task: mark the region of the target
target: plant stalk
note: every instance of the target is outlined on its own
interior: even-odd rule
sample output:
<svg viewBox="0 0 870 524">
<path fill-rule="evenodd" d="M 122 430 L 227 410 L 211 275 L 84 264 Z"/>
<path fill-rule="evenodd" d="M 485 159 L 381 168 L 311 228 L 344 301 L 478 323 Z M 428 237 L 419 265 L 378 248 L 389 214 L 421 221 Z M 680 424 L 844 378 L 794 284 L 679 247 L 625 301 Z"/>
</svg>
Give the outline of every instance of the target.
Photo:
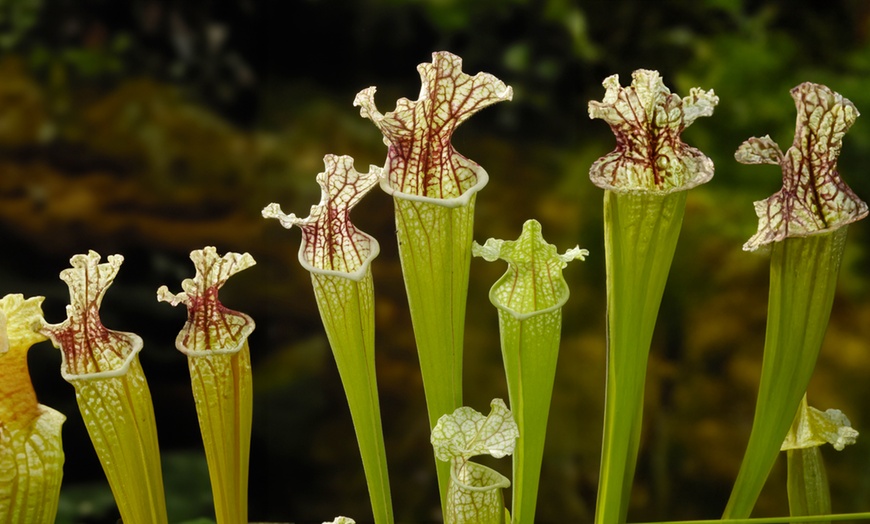
<svg viewBox="0 0 870 524">
<path fill-rule="evenodd" d="M 596 524 L 618 524 L 626 521 L 630 494 L 640 443 L 645 380 L 651 340 L 661 300 L 678 239 L 685 208 L 686 191 L 663 194 L 640 192 L 618 192 L 607 190 L 604 197 L 605 250 L 607 274 L 607 374 L 601 470 L 595 520 Z"/>
</svg>

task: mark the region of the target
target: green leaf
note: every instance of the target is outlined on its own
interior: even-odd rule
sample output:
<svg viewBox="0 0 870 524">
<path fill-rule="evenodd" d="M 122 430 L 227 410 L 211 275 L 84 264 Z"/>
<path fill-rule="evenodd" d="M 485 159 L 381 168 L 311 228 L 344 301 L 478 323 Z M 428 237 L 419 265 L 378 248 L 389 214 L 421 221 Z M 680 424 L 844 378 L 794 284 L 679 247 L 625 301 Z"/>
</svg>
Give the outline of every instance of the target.
<svg viewBox="0 0 870 524">
<path fill-rule="evenodd" d="M 789 511 L 792 516 L 827 515 L 831 513 L 830 489 L 824 464 L 818 447 L 814 446 L 803 449 L 791 449 L 787 451 L 787 487 L 789 506 Z"/>
<path fill-rule="evenodd" d="M 792 237 L 773 244 L 772 249 L 768 316 L 761 376 L 752 429 L 741 467 L 724 514 L 725 518 L 748 518 L 761 491 L 794 419 L 811 378 L 827 327 L 836 288 L 836 282 L 845 243 L 847 226 L 833 231 L 804 237 Z"/>
<path fill-rule="evenodd" d="M 645 380 L 651 342 L 662 298 L 679 236 L 686 205 L 686 190 L 663 194 L 652 192 L 619 192 L 607 190 L 604 195 L 605 249 L 607 273 L 607 373 L 605 414 L 596 522 L 608 524 L 625 521 L 640 441 Z"/>
<path fill-rule="evenodd" d="M 100 320 L 99 309 L 102 298 L 116 275 L 123 260 L 120 255 L 108 256 L 108 263 L 99 264 L 100 255 L 91 250 L 87 255 L 75 255 L 71 260 L 72 267 L 61 272 L 61 278 L 68 284 L 70 291 L 70 304 L 67 308 L 68 317 L 63 323 L 55 325 L 44 324 L 42 330 L 62 352 L 62 376 L 75 387 L 78 405 L 89 434 L 108 480 L 122 517 L 125 521 L 165 524 L 167 519 L 156 425 L 149 387 L 138 358 L 143 342 L 137 334 L 107 330 Z"/>
<path fill-rule="evenodd" d="M 248 520 L 248 476 L 253 404 L 250 350 L 247 340 L 255 326 L 253 319 L 246 314 L 227 309 L 218 299 L 219 290 L 231 276 L 256 264 L 250 254 L 228 253 L 221 257 L 214 247 L 209 247 L 191 252 L 190 257 L 196 268 L 196 277 L 182 281 L 183 292 L 176 295 L 169 293 L 166 286 L 161 286 L 157 293 L 158 300 L 177 305 L 182 302 L 188 306 L 188 320 L 176 339 L 176 348 L 188 356 L 192 388 L 210 476 L 217 520 L 221 524 Z"/>
<path fill-rule="evenodd" d="M 772 244 L 770 292 L 763 364 L 755 415 L 746 453 L 724 514 L 727 519 L 749 516 L 798 410 L 813 371 L 828 324 L 846 237 L 846 225 L 867 216 L 868 208 L 841 179 L 836 166 L 844 135 L 859 114 L 850 101 L 821 84 L 803 83 L 791 90 L 798 112 L 794 143 L 784 155 L 777 155 L 770 137 L 749 139 L 737 151 L 736 160 L 748 163 L 767 163 L 779 159 L 783 180 L 783 188 L 768 199 L 754 203 L 759 220 L 758 231 L 743 247 L 750 251 Z"/>
</svg>

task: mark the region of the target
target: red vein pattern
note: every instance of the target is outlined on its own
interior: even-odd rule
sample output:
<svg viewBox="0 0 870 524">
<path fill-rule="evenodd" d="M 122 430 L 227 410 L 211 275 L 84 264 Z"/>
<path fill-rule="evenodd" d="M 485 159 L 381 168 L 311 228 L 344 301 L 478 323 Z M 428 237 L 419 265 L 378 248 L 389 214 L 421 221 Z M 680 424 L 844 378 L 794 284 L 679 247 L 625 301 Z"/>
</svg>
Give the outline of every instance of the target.
<svg viewBox="0 0 870 524">
<path fill-rule="evenodd" d="M 451 143 L 451 137 L 457 126 L 477 111 L 498 102 L 512 99 L 512 89 L 492 75 L 480 72 L 473 77 L 461 72 L 462 59 L 447 52 L 435 52 L 432 63 L 422 63 L 417 68 L 421 76 L 422 86 L 418 100 L 398 99 L 395 111 L 384 114 L 379 113 L 374 102 L 375 87 L 370 87 L 357 94 L 353 105 L 361 107 L 361 116 L 371 119 L 384 135 L 388 150 L 386 165 L 387 181 L 391 188 L 404 194 L 441 199 L 457 198 L 477 183 L 477 164 L 456 152 Z"/>
<path fill-rule="evenodd" d="M 99 309 L 104 294 L 113 281 L 123 261 L 122 255 L 109 256 L 106 263 L 99 264 L 100 255 L 92 250 L 87 255 L 79 254 L 71 258 L 71 267 L 61 272 L 60 277 L 69 286 L 71 304 L 67 306 L 68 319 L 60 324 L 42 326 L 41 332 L 50 338 L 55 346 L 61 350 L 63 356 L 62 373 L 66 378 L 102 373 L 123 372 L 142 346 L 141 338 L 134 334 L 110 330 L 103 325 L 100 318 Z"/>
<path fill-rule="evenodd" d="M 759 220 L 758 232 L 744 245 L 744 250 L 753 251 L 764 245 L 790 237 L 803 236 L 835 229 L 868 216 L 868 205 L 858 197 L 842 179 L 836 168 L 843 137 L 859 115 L 853 103 L 825 86 L 806 82 L 792 89 L 791 94 L 797 106 L 796 130 L 793 145 L 783 154 L 776 143 L 768 136 L 750 138 L 739 147 L 735 155 L 736 161 L 747 164 L 776 164 L 782 168 L 783 188 L 766 200 L 755 202 L 755 210 Z"/>
<path fill-rule="evenodd" d="M 369 173 L 358 173 L 353 166 L 354 159 L 349 156 L 326 155 L 324 159 L 325 171 L 318 174 L 316 180 L 322 189 L 321 201 L 311 208 L 308 218 L 298 218 L 293 214 L 285 215 L 278 204 L 271 204 L 262 211 L 265 218 L 277 218 L 286 229 L 296 225 L 301 229 L 303 238 L 300 258 L 312 269 L 354 274 L 377 254 L 377 243 L 372 237 L 356 228 L 350 220 L 350 211 L 380 180 L 382 169 L 371 165 Z"/>
<path fill-rule="evenodd" d="M 188 319 L 176 342 L 179 350 L 187 354 L 207 352 L 216 353 L 228 353 L 238 351 L 254 328 L 254 322 L 248 315 L 227 308 L 218 300 L 218 291 L 231 276 L 255 264 L 253 257 L 249 254 L 228 253 L 222 257 L 218 255 L 214 247 L 210 246 L 191 252 L 190 257 L 196 269 L 196 276 L 192 279 L 185 279 L 181 284 L 184 291 L 175 295 L 169 292 L 166 286 L 161 286 L 157 293 L 158 300 L 168 302 L 174 306 L 180 303 L 186 304 L 188 311 Z"/>
<path fill-rule="evenodd" d="M 700 117 L 711 115 L 719 100 L 714 92 L 693 88 L 687 97 L 681 98 L 669 91 L 657 71 L 637 70 L 632 75 L 632 85 L 627 88 L 620 87 L 618 75 L 612 75 L 602 82 L 607 91 L 602 102 L 589 101 L 589 114 L 592 119 L 600 118 L 609 124 L 618 142 L 614 151 L 594 162 L 590 170 L 590 178 L 595 185 L 604 189 L 618 191 L 652 191 L 664 193 L 688 189 L 709 181 L 713 177 L 714 167 L 712 161 L 699 150 L 684 143 L 680 137 L 683 130 Z"/>
</svg>

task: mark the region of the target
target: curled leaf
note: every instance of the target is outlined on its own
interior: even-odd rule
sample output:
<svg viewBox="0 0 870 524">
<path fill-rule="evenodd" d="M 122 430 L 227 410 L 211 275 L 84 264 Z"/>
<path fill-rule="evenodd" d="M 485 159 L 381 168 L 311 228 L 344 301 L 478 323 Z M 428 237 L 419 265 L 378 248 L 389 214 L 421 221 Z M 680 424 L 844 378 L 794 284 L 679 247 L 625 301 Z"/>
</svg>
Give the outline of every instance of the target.
<svg viewBox="0 0 870 524">
<path fill-rule="evenodd" d="M 823 412 L 803 403 L 798 419 L 787 435 L 780 450 L 804 449 L 830 443 L 836 450 L 841 451 L 848 445 L 854 444 L 859 434 L 852 426 L 847 416 L 837 409 L 829 409 Z"/>
<path fill-rule="evenodd" d="M 680 136 L 683 130 L 700 117 L 711 115 L 719 100 L 712 90 L 691 89 L 690 94 L 682 99 L 668 90 L 658 72 L 640 69 L 632 73 L 632 85 L 627 88 L 620 87 L 618 75 L 613 75 L 604 80 L 605 96 L 601 102 L 589 101 L 589 118 L 600 118 L 609 124 L 615 135 L 617 144 L 614 151 L 596 161 L 590 169 L 590 178 L 595 185 L 604 189 L 619 191 L 651 191 L 665 193 L 688 189 L 709 181 L 713 177 L 714 167 L 712 161 L 699 150 L 683 143 Z"/>
<path fill-rule="evenodd" d="M 41 332 L 49 337 L 62 354 L 61 374 L 68 380 L 87 377 L 91 379 L 123 375 L 142 347 L 142 339 L 136 334 L 109 330 L 103 325 L 100 318 L 99 309 L 104 294 L 113 281 L 123 261 L 122 255 L 109 256 L 106 263 L 99 263 L 101 256 L 92 250 L 87 255 L 79 254 L 71 258 L 71 267 L 61 272 L 60 277 L 69 286 L 70 302 L 66 309 L 68 317 L 63 323 L 54 325 L 44 324 Z"/>
<path fill-rule="evenodd" d="M 350 211 L 379 181 L 382 169 L 371 165 L 368 173 L 358 173 L 353 166 L 353 158 L 349 156 L 326 155 L 324 159 L 325 171 L 318 174 L 316 179 L 322 190 L 321 202 L 311 208 L 308 218 L 299 218 L 293 214 L 284 214 L 279 205 L 274 202 L 262 210 L 264 218 L 276 218 L 288 229 L 295 225 L 301 229 L 303 241 L 299 253 L 299 262 L 309 271 L 338 275 L 358 280 L 363 277 L 369 264 L 379 252 L 378 243 L 373 237 L 357 229 L 350 220 Z"/>
<path fill-rule="evenodd" d="M 374 100 L 375 87 L 370 87 L 358 93 L 353 104 L 360 107 L 362 116 L 371 119 L 383 134 L 389 149 L 385 168 L 387 177 L 383 184 L 388 193 L 396 192 L 428 198 L 449 199 L 460 197 L 474 187 L 481 187 L 486 181 L 485 172 L 475 163 L 456 152 L 451 143 L 451 137 L 457 126 L 477 111 L 498 102 L 512 99 L 512 89 L 492 75 L 480 72 L 473 77 L 461 72 L 462 58 L 447 52 L 435 52 L 431 63 L 420 64 L 417 68 L 421 76 L 422 86 L 418 100 L 399 99 L 393 112 L 382 114 L 377 110 Z"/>
<path fill-rule="evenodd" d="M 734 156 L 738 162 L 749 164 L 768 163 L 781 165 L 783 185 L 781 190 L 765 200 L 755 202 L 755 210 L 759 220 L 758 232 L 744 244 L 744 250 L 753 251 L 764 245 L 790 237 L 803 236 L 835 229 L 868 216 L 868 205 L 856 196 L 837 171 L 837 163 L 843 137 L 859 115 L 853 103 L 825 86 L 806 82 L 792 89 L 791 94 L 797 106 L 796 132 L 793 145 L 783 154 L 769 137 L 751 138 L 742 144 Z"/>
<path fill-rule="evenodd" d="M 467 459 L 473 456 L 485 454 L 500 458 L 513 453 L 516 440 L 519 436 L 519 431 L 510 411 L 502 399 L 494 399 L 491 403 L 491 413 L 486 417 L 469 407 L 460 407 L 451 414 L 443 415 L 432 430 L 431 441 L 438 459 L 444 461 L 451 461 L 455 459 Z"/>
<path fill-rule="evenodd" d="M 254 328 L 254 321 L 247 315 L 227 308 L 218 300 L 218 291 L 225 284 L 229 277 L 256 264 L 251 254 L 227 253 L 221 258 L 214 247 L 209 246 L 203 249 L 192 251 L 190 257 L 196 269 L 196 276 L 192 279 L 185 279 L 181 284 L 184 291 L 177 294 L 169 293 L 167 286 L 161 286 L 157 292 L 158 300 L 168 302 L 174 306 L 183 303 L 188 307 L 188 320 L 176 341 L 177 348 L 184 353 L 190 355 L 203 352 L 220 353 L 232 353 L 238 351 Z"/>
<path fill-rule="evenodd" d="M 589 251 L 576 246 L 560 255 L 555 246 L 546 242 L 543 237 L 540 223 L 535 220 L 529 220 L 524 223 L 520 237 L 514 241 L 508 241 L 497 239 L 488 239 L 483 246 L 475 242 L 472 247 L 472 253 L 489 261 L 504 259 L 509 265 L 507 273 L 496 283 L 491 293 L 491 299 L 497 307 L 506 309 L 517 315 L 526 315 L 540 312 L 547 309 L 562 306 L 568 297 L 568 287 L 561 273 L 568 262 L 577 259 L 584 260 Z"/>
</svg>

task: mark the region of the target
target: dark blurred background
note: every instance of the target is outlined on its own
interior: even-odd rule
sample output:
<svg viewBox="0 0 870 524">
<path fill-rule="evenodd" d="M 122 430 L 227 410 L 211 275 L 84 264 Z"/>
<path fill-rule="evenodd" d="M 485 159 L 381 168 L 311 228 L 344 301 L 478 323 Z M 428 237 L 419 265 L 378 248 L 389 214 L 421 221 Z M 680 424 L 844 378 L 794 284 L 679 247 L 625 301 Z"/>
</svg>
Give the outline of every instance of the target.
<svg viewBox="0 0 870 524">
<path fill-rule="evenodd" d="M 414 67 L 441 49 L 462 55 L 466 72 L 490 71 L 513 87 L 515 100 L 484 110 L 458 131 L 454 146 L 489 171 L 491 182 L 478 198 L 475 238 L 515 238 L 528 217 L 541 221 L 546 238 L 563 250 L 578 244 L 592 253 L 565 271 L 571 285 L 541 484 L 538 522 L 590 522 L 593 513 L 599 461 L 605 364 L 601 191 L 588 183 L 588 166 L 613 148 L 613 137 L 604 122 L 588 120 L 587 101 L 603 97 L 602 79 L 617 72 L 625 85 L 636 68 L 658 69 L 672 90 L 684 96 L 691 87 L 713 88 L 722 100 L 712 117 L 698 120 L 683 136 L 716 163 L 716 178 L 690 193 L 683 231 L 660 316 L 649 371 L 645 428 L 629 520 L 716 518 L 721 514 L 743 452 L 753 415 L 766 313 L 768 258 L 740 250 L 757 225 L 751 204 L 781 187 L 776 166 L 741 166 L 732 154 L 744 139 L 769 133 L 785 150 L 792 142 L 795 111 L 788 90 L 804 80 L 825 83 L 870 113 L 870 3 L 863 0 L 796 1 L 792 0 L 476 0 L 226 0 L 0 0 L 0 294 L 44 295 L 47 321 L 61 322 L 68 291 L 57 275 L 75 252 L 121 253 L 127 258 L 102 307 L 107 327 L 142 334 L 146 345 L 141 357 L 154 397 L 172 523 L 212 515 L 210 492 L 184 357 L 173 346 L 186 314 L 154 299 L 161 283 L 175 291 L 194 272 L 187 253 L 204 246 L 252 254 L 259 264 L 233 278 L 221 293 L 224 304 L 254 316 L 258 327 L 250 339 L 255 387 L 250 520 L 320 522 L 342 513 L 365 523 L 371 515 L 349 414 L 306 274 L 296 260 L 300 234 L 260 218 L 260 209 L 272 201 L 303 215 L 320 197 L 314 178 L 326 153 L 353 155 L 359 171 L 385 160 L 380 133 L 351 106 L 356 91 L 377 84 L 380 111 L 392 110 L 398 97 L 416 98 L 420 82 Z M 391 200 L 376 190 L 355 209 L 355 223 L 381 241 L 382 253 L 375 263 L 379 384 L 397 521 L 417 523 L 438 521 L 438 501 L 422 390 L 396 250 Z M 809 395 L 812 406 L 842 409 L 861 432 L 870 422 L 870 225 L 852 225 L 833 317 Z M 59 378 L 59 352 L 44 342 L 31 351 L 31 370 L 41 402 L 65 413 L 66 466 L 59 522 L 93 524 L 118 520 L 107 485 L 76 409 L 73 389 Z M 466 404 L 485 412 L 492 397 L 506 397 L 495 312 L 485 296 L 505 267 L 475 259 L 472 263 L 466 343 Z M 825 448 L 836 512 L 870 510 L 870 443 L 862 441 L 840 453 Z M 858 195 L 870 200 L 870 123 L 860 118 L 846 138 L 839 169 Z M 787 514 L 783 463 L 773 473 L 755 514 Z M 508 459 L 494 465 L 509 473 Z"/>
</svg>

